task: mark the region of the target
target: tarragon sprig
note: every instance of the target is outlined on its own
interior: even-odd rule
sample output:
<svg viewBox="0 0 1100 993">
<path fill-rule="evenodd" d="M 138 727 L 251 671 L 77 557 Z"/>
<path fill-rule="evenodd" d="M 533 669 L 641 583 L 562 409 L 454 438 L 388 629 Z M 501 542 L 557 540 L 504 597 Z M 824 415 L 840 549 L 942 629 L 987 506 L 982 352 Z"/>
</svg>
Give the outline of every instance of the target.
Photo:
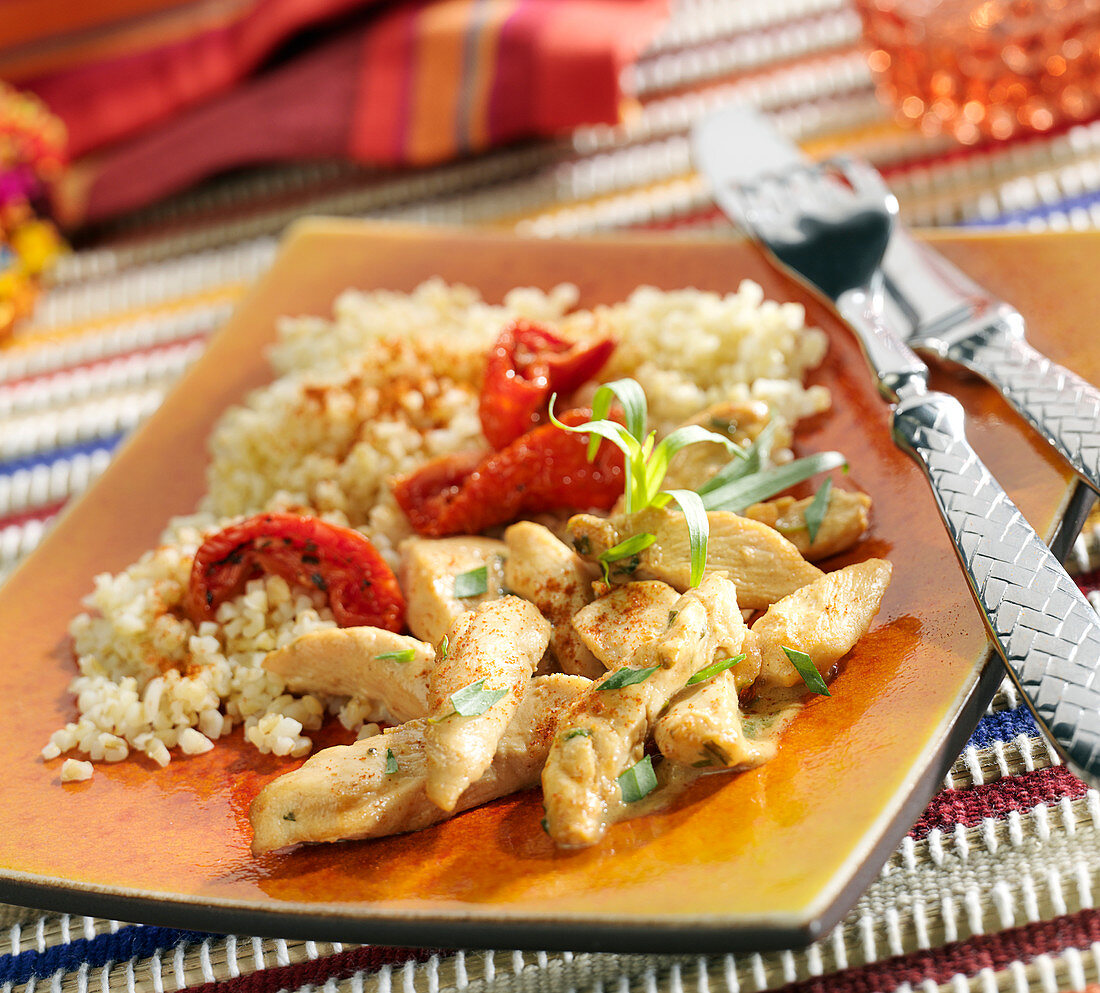
<svg viewBox="0 0 1100 993">
<path fill-rule="evenodd" d="M 550 403 L 550 419 L 557 427 L 572 433 L 589 434 L 588 459 L 594 461 L 601 439 L 614 444 L 624 455 L 624 496 L 626 513 L 634 514 L 651 506 L 662 507 L 674 500 L 684 513 L 688 528 L 691 563 L 690 586 L 695 587 L 701 582 L 705 566 L 709 526 L 704 505 L 698 494 L 688 490 L 661 490 L 671 459 L 683 448 L 696 443 L 716 443 L 722 445 L 730 455 L 744 457 L 744 451 L 727 437 L 697 425 L 686 425 L 677 429 L 657 443 L 655 431 L 646 432 L 648 415 L 645 393 L 634 379 L 621 379 L 599 386 L 593 399 L 593 419 L 577 426 L 564 425 L 554 414 L 555 394 Z M 617 399 L 623 410 L 623 423 L 608 419 L 612 404 Z"/>
<path fill-rule="evenodd" d="M 751 504 L 765 500 L 818 473 L 846 465 L 843 455 L 834 451 L 818 453 L 776 467 L 767 463 L 777 427 L 774 421 L 768 423 L 749 446 L 742 448 L 725 436 L 698 425 L 682 425 L 657 443 L 655 431 L 646 432 L 648 414 L 645 392 L 637 381 L 626 377 L 600 386 L 593 397 L 591 421 L 575 426 L 564 425 L 554 414 L 555 395 L 550 399 L 549 416 L 554 425 L 567 432 L 590 435 L 587 456 L 593 462 L 603 439 L 615 445 L 624 455 L 624 499 L 626 513 L 633 514 L 650 507 L 662 507 L 675 500 L 686 518 L 690 553 L 690 587 L 699 586 L 705 570 L 709 532 L 708 511 L 726 510 L 740 513 Z M 697 490 L 661 490 L 671 459 L 684 448 L 698 443 L 718 443 L 732 456 L 729 463 Z M 610 555 L 633 555 L 651 543 L 644 534 L 627 539 L 599 557 L 606 573 Z M 623 424 L 607 418 L 616 399 L 623 410 Z"/>
</svg>

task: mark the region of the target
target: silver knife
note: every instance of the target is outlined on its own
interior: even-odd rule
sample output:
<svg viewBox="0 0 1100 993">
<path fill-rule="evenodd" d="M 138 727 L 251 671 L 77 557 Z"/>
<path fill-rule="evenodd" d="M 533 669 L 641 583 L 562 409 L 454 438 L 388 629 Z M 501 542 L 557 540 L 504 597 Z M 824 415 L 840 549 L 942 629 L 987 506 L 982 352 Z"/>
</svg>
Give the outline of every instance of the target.
<svg viewBox="0 0 1100 993">
<path fill-rule="evenodd" d="M 1008 402 L 1059 454 L 1092 489 L 1100 493 L 1100 389 L 1038 352 L 1026 341 L 1024 320 L 1015 308 L 991 295 L 938 253 L 914 240 L 902 226 L 895 224 L 883 265 L 887 291 L 887 318 L 914 349 L 929 351 L 978 375 L 999 390 Z M 721 206 L 731 183 L 806 162 L 798 146 L 778 135 L 766 117 L 748 108 L 729 105 L 705 117 L 693 132 L 693 150 L 697 167 L 711 182 L 713 195 Z"/>
<path fill-rule="evenodd" d="M 824 285 L 821 259 L 849 256 L 852 237 L 816 238 L 813 252 L 787 252 L 782 237 L 761 238 L 761 216 L 753 217 L 736 181 L 728 178 L 714 194 L 733 221 L 765 243 L 779 262 L 791 266 L 828 293 L 858 336 L 878 379 L 879 390 L 894 408 L 894 441 L 917 461 L 929 480 L 937 504 L 986 625 L 1001 656 L 1040 724 L 1070 769 L 1091 784 L 1100 784 L 1100 618 L 1039 536 L 1026 521 L 966 440 L 963 409 L 955 398 L 926 390 L 927 369 L 884 320 L 880 270 L 871 282 Z M 740 180 L 793 171 L 779 141 L 775 153 L 766 128 L 746 152 L 764 161 L 764 172 L 749 177 L 742 162 Z M 703 120 L 692 135 L 698 164 L 709 169 L 706 130 L 709 122 Z M 765 200 L 791 209 L 783 191 L 771 190 Z M 799 234 L 824 228 L 812 221 L 786 226 Z M 879 245 L 884 248 L 891 231 L 886 227 Z"/>
</svg>

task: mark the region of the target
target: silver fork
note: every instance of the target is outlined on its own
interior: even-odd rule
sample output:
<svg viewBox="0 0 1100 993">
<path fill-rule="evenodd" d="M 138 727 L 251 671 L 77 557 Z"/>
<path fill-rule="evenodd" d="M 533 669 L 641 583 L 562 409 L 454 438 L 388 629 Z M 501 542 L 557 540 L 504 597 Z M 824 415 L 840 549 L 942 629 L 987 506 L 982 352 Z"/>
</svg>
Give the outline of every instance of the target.
<svg viewBox="0 0 1100 993">
<path fill-rule="evenodd" d="M 1100 619 L 1068 574 L 998 484 L 966 440 L 963 408 L 953 396 L 927 390 L 927 367 L 883 320 L 883 279 L 880 266 L 897 212 L 897 203 L 875 170 L 860 161 L 842 159 L 759 178 L 734 189 L 735 220 L 777 259 L 829 295 L 860 340 L 876 378 L 878 389 L 893 408 L 892 431 L 895 443 L 917 461 L 926 476 L 994 645 L 1038 720 L 1071 770 L 1093 785 L 1100 784 Z"/>
</svg>

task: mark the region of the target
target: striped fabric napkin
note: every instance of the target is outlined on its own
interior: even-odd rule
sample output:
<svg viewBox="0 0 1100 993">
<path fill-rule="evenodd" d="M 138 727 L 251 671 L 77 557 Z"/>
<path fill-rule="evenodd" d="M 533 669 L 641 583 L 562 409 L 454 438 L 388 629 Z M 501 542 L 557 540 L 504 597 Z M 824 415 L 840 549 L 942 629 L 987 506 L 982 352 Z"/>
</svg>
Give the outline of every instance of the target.
<svg viewBox="0 0 1100 993">
<path fill-rule="evenodd" d="M 435 163 L 524 138 L 559 134 L 584 123 L 616 122 L 625 108 L 620 73 L 656 29 L 665 10 L 665 0 L 238 0 L 96 0 L 43 20 L 0 26 L 0 76 L 38 94 L 69 128 L 71 158 L 78 160 L 59 194 L 58 213 L 67 224 L 100 219 L 140 206 L 222 170 L 259 162 L 343 157 L 384 167 Z"/>
</svg>

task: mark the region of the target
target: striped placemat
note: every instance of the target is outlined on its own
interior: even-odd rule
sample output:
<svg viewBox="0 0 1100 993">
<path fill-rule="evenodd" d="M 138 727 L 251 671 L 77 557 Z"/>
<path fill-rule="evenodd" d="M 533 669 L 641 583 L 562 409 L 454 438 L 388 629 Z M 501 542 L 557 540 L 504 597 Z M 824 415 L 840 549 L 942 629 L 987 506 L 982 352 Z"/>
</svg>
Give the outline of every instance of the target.
<svg viewBox="0 0 1100 993">
<path fill-rule="evenodd" d="M 237 173 L 80 235 L 30 321 L 0 351 L 0 582 L 35 545 L 56 514 L 103 470 L 117 446 L 159 403 L 255 277 L 270 264 L 284 226 L 306 213 L 487 226 L 543 236 L 579 236 L 624 228 L 668 231 L 670 237 L 725 237 L 730 233 L 689 161 L 687 128 L 706 109 L 731 100 L 759 107 L 815 156 L 845 151 L 867 156 L 884 171 L 910 224 L 1041 229 L 1100 225 L 1100 122 L 986 149 L 966 150 L 899 129 L 876 99 L 858 45 L 858 20 L 847 0 L 677 0 L 668 24 L 624 82 L 638 96 L 634 112 L 619 126 L 582 128 L 557 142 L 505 149 L 476 159 L 411 173 L 388 173 L 339 162 L 310 163 Z M 0 907 L 0 982 L 4 989 L 67 991 L 363 991 L 425 993 L 462 989 L 538 993 L 936 990 L 1070 990 L 1100 983 L 1100 796 L 1059 767 L 1010 685 L 1004 685 L 926 812 L 845 920 L 808 949 L 692 957 L 384 948 L 201 933 Z M 1091 599 L 1100 607 L 1100 526 L 1091 522 L 1069 561 Z"/>
</svg>

